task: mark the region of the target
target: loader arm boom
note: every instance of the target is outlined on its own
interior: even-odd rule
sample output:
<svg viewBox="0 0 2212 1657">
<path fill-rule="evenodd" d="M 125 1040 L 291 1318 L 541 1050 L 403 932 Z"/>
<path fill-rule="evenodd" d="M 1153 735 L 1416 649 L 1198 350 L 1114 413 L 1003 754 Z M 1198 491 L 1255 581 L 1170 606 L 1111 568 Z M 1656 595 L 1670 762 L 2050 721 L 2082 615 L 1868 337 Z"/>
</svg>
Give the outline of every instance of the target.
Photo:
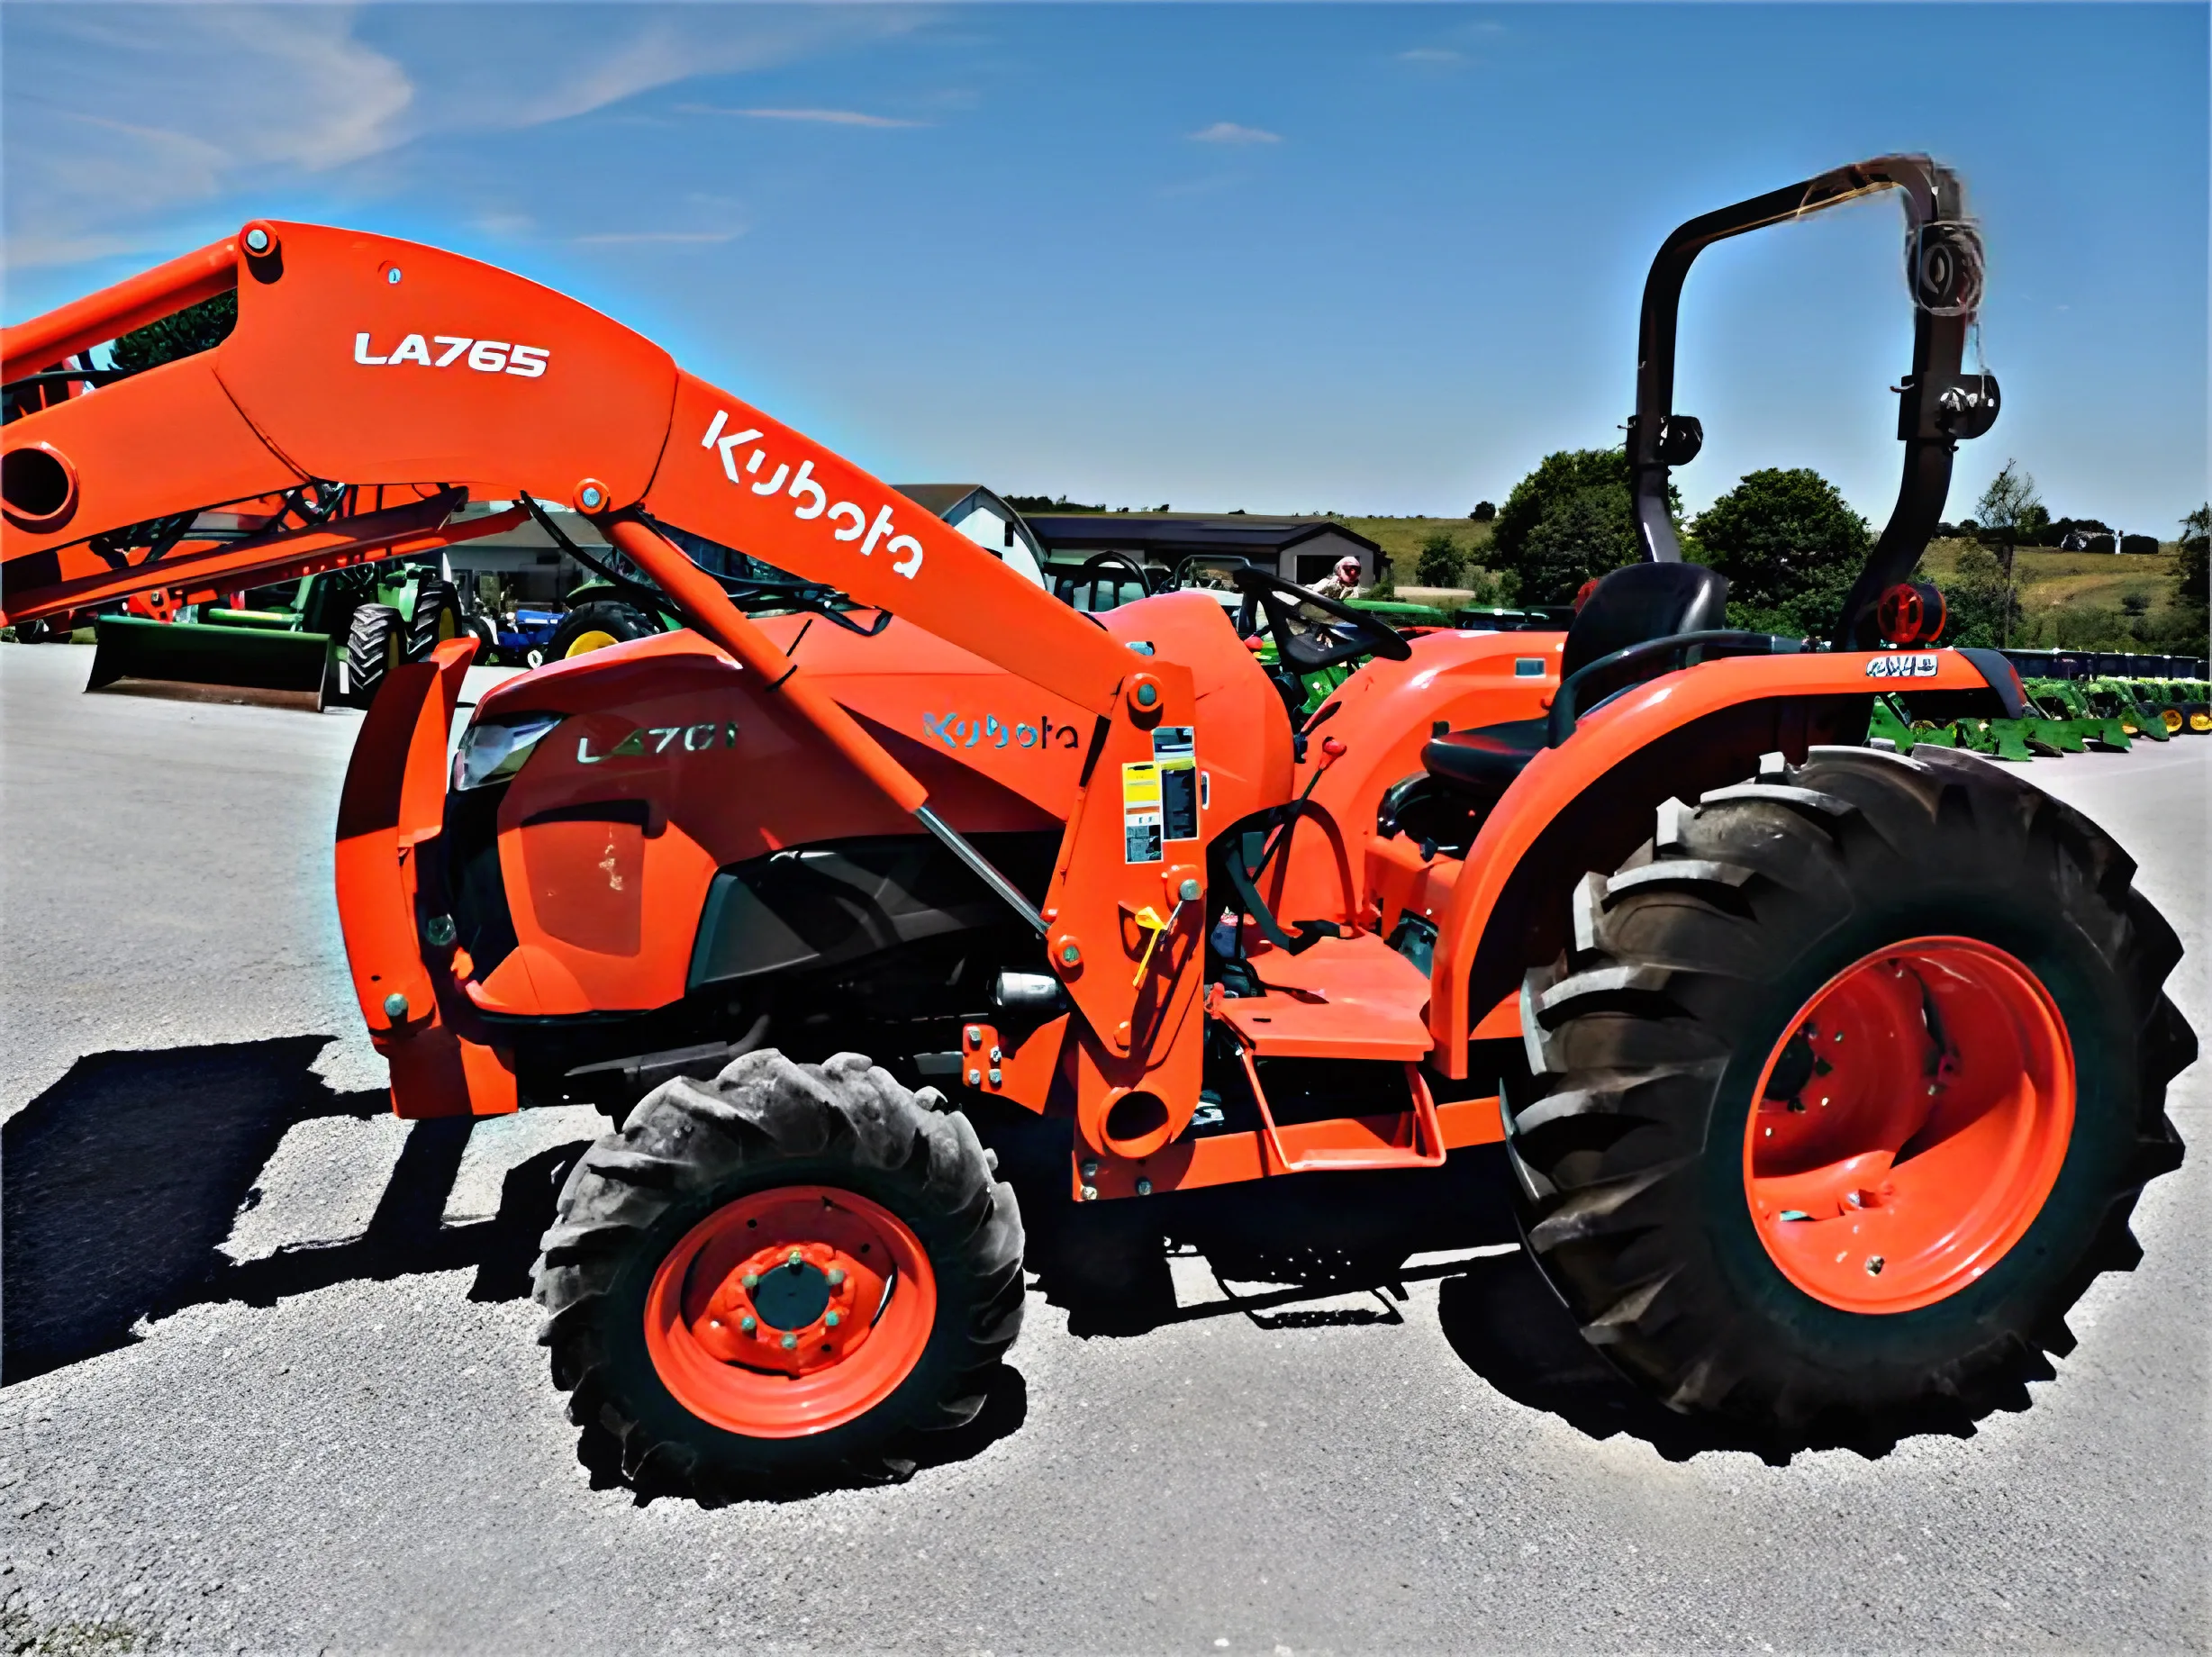
<svg viewBox="0 0 2212 1657">
<path fill-rule="evenodd" d="M 236 236 L 5 331 L 0 349 L 10 380 L 51 367 L 65 356 L 235 284 L 240 300 L 236 330 L 217 347 L 27 415 L 6 428 L 0 615 L 23 614 L 67 578 L 113 570 L 101 546 L 138 525 L 315 483 L 462 485 L 479 497 L 548 499 L 599 519 L 637 511 L 698 532 L 884 609 L 1097 712 L 1108 712 L 1129 659 L 1096 628 L 885 484 L 743 401 L 680 371 L 664 350 L 609 318 L 521 276 L 428 246 L 312 225 L 257 222 Z M 144 586 L 166 584 L 150 566 Z"/>
</svg>

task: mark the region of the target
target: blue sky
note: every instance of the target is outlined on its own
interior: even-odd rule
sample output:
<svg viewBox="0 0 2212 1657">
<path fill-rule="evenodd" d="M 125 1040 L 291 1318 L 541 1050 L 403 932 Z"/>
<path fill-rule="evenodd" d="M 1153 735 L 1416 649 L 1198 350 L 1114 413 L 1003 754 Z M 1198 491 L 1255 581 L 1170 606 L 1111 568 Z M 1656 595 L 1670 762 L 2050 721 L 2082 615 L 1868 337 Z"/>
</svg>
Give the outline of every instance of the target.
<svg viewBox="0 0 2212 1657">
<path fill-rule="evenodd" d="M 2203 5 L 766 7 L 529 5 L 145 8 L 79 3 L 0 8 L 7 318 L 19 319 L 265 215 L 343 223 L 431 240 L 563 287 L 662 341 L 681 361 L 896 481 L 983 480 L 1004 491 L 1194 509 L 1459 513 L 1505 493 L 1548 449 L 1615 442 L 1632 397 L 1635 306 L 1652 250 L 1685 217 L 1845 161 L 1893 149 L 1926 149 L 1963 171 L 1991 252 L 1984 349 L 2007 399 L 1997 430 L 1962 453 L 1954 517 L 2009 455 L 2035 474 L 2051 510 L 2162 534 L 2207 493 L 2207 10 Z M 1707 451 L 1677 478 L 1693 509 L 1756 466 L 1816 466 L 1879 527 L 1897 486 L 1892 385 L 1909 357 L 1897 209 L 1885 200 L 1725 245 L 1700 260 L 1685 304 L 1677 407 L 1704 420 Z"/>
</svg>

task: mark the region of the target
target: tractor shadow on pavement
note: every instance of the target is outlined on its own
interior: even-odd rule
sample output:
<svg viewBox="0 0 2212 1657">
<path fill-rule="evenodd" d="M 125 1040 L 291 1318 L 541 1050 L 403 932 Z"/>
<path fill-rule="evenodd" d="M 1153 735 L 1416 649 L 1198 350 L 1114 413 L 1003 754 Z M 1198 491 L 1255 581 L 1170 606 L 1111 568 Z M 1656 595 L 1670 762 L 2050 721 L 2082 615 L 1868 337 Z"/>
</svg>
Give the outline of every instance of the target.
<svg viewBox="0 0 2212 1657">
<path fill-rule="evenodd" d="M 16 1382 L 131 1343 L 134 1325 L 199 1299 L 226 1258 L 218 1250 L 287 1129 L 316 1116 L 371 1114 L 384 1105 L 381 1094 L 335 1094 L 311 1068 L 329 1037 L 303 1036 L 255 1042 L 89 1055 L 5 1124 L 0 1134 L 0 1221 L 6 1244 L 0 1275 L 5 1317 L 0 1327 L 0 1381 Z"/>
<path fill-rule="evenodd" d="M 1881 1435 L 1816 1430 L 1799 1442 L 1784 1444 L 1718 1424 L 1678 1415 L 1612 1369 L 1583 1339 L 1573 1318 L 1523 1249 L 1476 1260 L 1439 1286 L 1439 1320 L 1445 1336 L 1463 1361 L 1499 1392 L 1527 1407 L 1553 1414 L 1591 1439 L 1603 1440 L 1622 1434 L 1642 1440 L 1669 1462 L 1685 1462 L 1701 1453 L 1732 1451 L 1754 1454 L 1772 1466 L 1787 1465 L 1798 1451 L 1846 1449 L 1870 1460 L 1886 1456 L 1905 1435 L 1972 1436 L 1972 1424 L 1954 1418 L 1933 1419 Z M 2026 1408 L 2025 1393 L 2016 1406 Z"/>
<path fill-rule="evenodd" d="M 530 1268 L 561 1182 L 584 1141 L 544 1151 L 506 1173 L 496 1216 L 467 1225 L 441 1226 L 442 1211 L 472 1126 L 467 1119 L 414 1125 L 364 1234 L 349 1241 L 235 1261 L 222 1247 L 286 1132 L 302 1122 L 334 1116 L 370 1118 L 388 1109 L 384 1092 L 335 1093 L 311 1068 L 331 1037 L 304 1036 L 256 1042 L 88 1055 L 0 1130 L 1 1295 L 0 1384 L 13 1384 L 132 1343 L 137 1327 L 195 1304 L 229 1301 L 261 1306 L 339 1283 L 473 1267 L 470 1299 L 508 1301 L 529 1294 Z"/>
</svg>

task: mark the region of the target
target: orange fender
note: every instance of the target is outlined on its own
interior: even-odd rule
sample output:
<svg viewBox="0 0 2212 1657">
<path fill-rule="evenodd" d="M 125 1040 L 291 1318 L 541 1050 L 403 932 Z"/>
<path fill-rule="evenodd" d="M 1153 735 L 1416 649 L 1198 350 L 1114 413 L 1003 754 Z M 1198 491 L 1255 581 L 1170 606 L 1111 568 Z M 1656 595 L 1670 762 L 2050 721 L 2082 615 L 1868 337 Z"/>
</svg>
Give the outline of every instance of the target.
<svg viewBox="0 0 2212 1657">
<path fill-rule="evenodd" d="M 1454 1079 L 1467 1076 L 1472 1019 L 1516 989 L 1528 965 L 1552 958 L 1564 945 L 1564 894 L 1589 870 L 1611 871 L 1652 833 L 1652 809 L 1671 796 L 1692 800 L 1706 790 L 1741 781 L 1759 754 L 1779 750 L 1795 762 L 1811 744 L 1862 744 L 1872 693 L 1899 683 L 1872 670 L 1896 659 L 1888 652 L 1851 652 L 1723 658 L 1664 675 L 1619 695 L 1583 718 L 1564 745 L 1537 753 L 1490 813 L 1455 885 L 1435 949 L 1429 1015 L 1435 1068 Z M 1932 651 L 1936 672 L 1907 682 L 1914 691 L 1991 691 L 1981 671 L 1954 650 Z"/>
</svg>

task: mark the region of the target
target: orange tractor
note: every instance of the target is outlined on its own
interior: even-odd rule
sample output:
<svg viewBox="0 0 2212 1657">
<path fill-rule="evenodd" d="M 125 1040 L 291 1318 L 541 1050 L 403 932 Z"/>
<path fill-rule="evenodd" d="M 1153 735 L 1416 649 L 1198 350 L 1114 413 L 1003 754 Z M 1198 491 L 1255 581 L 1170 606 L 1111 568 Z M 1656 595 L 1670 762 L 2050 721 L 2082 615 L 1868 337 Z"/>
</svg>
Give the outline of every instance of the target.
<svg viewBox="0 0 2212 1657">
<path fill-rule="evenodd" d="M 975 1125 L 1041 1118 L 1065 1133 L 1067 1200 L 1165 1227 L 1198 1191 L 1237 1183 L 1320 1201 L 1329 1175 L 1382 1169 L 1431 1181 L 1455 1149 L 1502 1143 L 1529 1252 L 1597 1348 L 1667 1403 L 1778 1442 L 1980 1413 L 2017 1392 L 2091 1278 L 2137 1258 L 2127 1219 L 2141 1185 L 2180 1159 L 2162 1098 L 2196 1042 L 2160 988 L 2180 949 L 2114 843 L 2078 813 L 1969 756 L 1869 746 L 1876 691 L 2015 713 L 2021 690 L 2001 658 L 1881 629 L 1943 508 L 1954 448 L 1995 418 L 1995 381 L 1961 367 L 1982 267 L 1954 177 L 1922 157 L 1853 166 L 1690 222 L 1667 240 L 1646 286 L 1629 450 L 1645 560 L 1604 577 L 1564 633 L 1393 632 L 1373 618 L 1247 569 L 1245 620 L 1200 590 L 1081 614 L 874 478 L 600 314 L 509 273 L 394 239 L 271 221 L 5 332 L 5 615 L 31 620 L 159 588 L 187 595 L 440 547 L 558 503 L 589 518 L 689 626 L 510 678 L 449 734 L 471 639 L 394 668 L 365 718 L 338 810 L 337 891 L 353 982 L 402 1118 L 500 1114 L 533 1102 L 597 1101 L 621 1124 L 576 1164 L 536 1272 L 546 1342 L 574 1418 L 619 1437 L 625 1466 L 711 1494 L 900 1466 L 918 1433 L 971 1418 L 1021 1318 L 1025 1228 Z M 1905 479 L 1888 526 L 1827 639 L 1790 641 L 1728 629 L 1722 578 L 1680 557 L 1666 483 L 1701 439 L 1671 408 L 1676 303 L 1691 259 L 1710 241 L 1890 188 L 1904 199 L 1916 344 L 1899 402 Z M 86 392 L 76 354 L 235 285 L 240 320 L 219 347 Z M 255 536 L 195 539 L 200 512 L 287 502 Z M 1309 717 L 1298 675 L 1364 662 Z M 730 578 L 730 550 L 786 573 L 786 582 Z M 463 521 L 468 498 L 517 504 Z"/>
</svg>

